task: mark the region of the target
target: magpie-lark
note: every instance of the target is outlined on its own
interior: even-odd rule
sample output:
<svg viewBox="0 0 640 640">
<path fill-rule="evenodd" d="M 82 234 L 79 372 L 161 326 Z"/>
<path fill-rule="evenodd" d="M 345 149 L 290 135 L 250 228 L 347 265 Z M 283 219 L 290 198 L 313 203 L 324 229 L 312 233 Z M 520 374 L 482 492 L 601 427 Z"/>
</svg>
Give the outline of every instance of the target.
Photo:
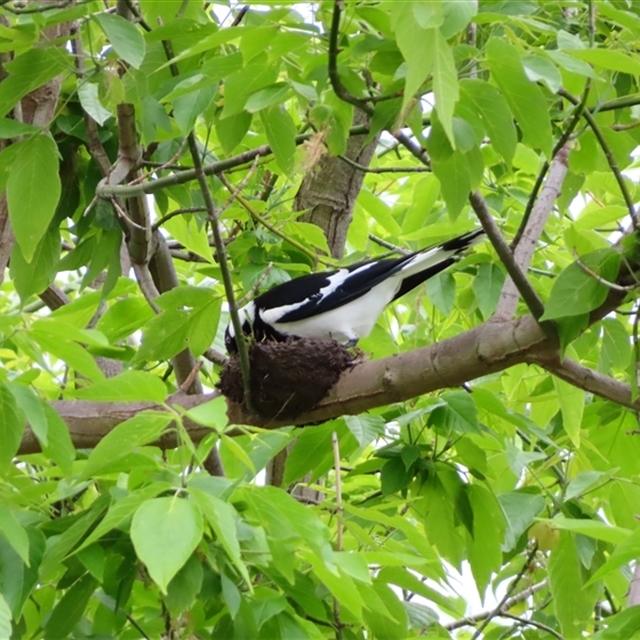
<svg viewBox="0 0 640 640">
<path fill-rule="evenodd" d="M 483 229 L 477 229 L 438 245 L 397 258 L 366 261 L 332 271 L 308 274 L 278 285 L 257 297 L 239 310 L 244 333 L 248 335 L 253 334 L 256 341 L 269 340 L 284 341 L 287 337 L 333 339 L 348 346 L 354 346 L 360 338 L 369 334 L 386 305 L 447 268 L 457 260 L 459 254 L 481 240 Z M 233 326 L 229 324 L 225 333 L 225 344 L 230 353 L 236 352 L 237 348 Z"/>
</svg>

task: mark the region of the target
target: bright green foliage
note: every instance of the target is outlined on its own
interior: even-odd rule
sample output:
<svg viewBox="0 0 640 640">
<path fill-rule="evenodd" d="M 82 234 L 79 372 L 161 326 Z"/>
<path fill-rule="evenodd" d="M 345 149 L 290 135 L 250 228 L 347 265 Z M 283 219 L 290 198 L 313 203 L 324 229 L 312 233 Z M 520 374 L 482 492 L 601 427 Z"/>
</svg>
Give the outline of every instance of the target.
<svg viewBox="0 0 640 640">
<path fill-rule="evenodd" d="M 15 239 L 0 296 L 0 639 L 121 638 L 345 639 L 466 638 L 633 638 L 640 634 L 640 607 L 626 607 L 631 563 L 640 557 L 639 421 L 621 390 L 638 397 L 637 305 L 633 293 L 610 286 L 639 263 L 638 238 L 628 233 L 628 201 L 639 201 L 633 153 L 640 143 L 640 8 L 628 0 L 571 3 L 470 1 L 343 1 L 334 65 L 346 100 L 336 95 L 329 73 L 329 40 L 335 2 L 250 4 L 245 15 L 226 3 L 174 0 L 88 3 L 1 3 L 0 178 Z M 227 315 L 220 262 L 187 138 L 193 134 L 214 201 L 238 299 L 331 264 L 330 238 L 292 209 L 299 187 L 332 156 L 344 155 L 355 133 L 362 145 L 381 137 L 359 193 L 329 193 L 331 202 L 355 201 L 343 263 L 383 255 L 389 245 L 415 251 L 479 226 L 467 196 L 477 189 L 508 243 L 535 203 L 532 192 L 560 139 L 574 124 L 567 174 L 526 273 L 558 338 L 560 355 L 594 371 L 584 379 L 559 379 L 535 364 L 501 365 L 515 358 L 469 336 L 468 347 L 484 366 L 468 390 L 456 387 L 431 350 L 414 353 L 415 375 L 436 373 L 442 382 L 434 392 L 302 428 L 259 429 L 228 423 L 225 399 L 205 397 L 189 410 L 166 400 L 180 389 L 174 367 L 187 349 L 198 358 L 211 347 L 222 352 Z M 494 318 L 508 271 L 486 241 L 453 266 L 389 308 L 359 348 L 372 360 L 404 353 L 466 333 Z M 176 273 L 151 260 L 158 297 L 122 266 L 121 251 L 152 236 L 151 225 L 160 230 L 144 257 L 161 247 Z M 146 228 L 127 222 L 132 199 L 95 199 L 106 179 L 95 157 L 107 158 L 110 186 L 146 184 L 151 218 Z M 134 176 L 119 176 L 125 125 L 130 124 L 143 161 Z M 33 118 L 27 96 L 55 79 L 61 85 L 57 104 Z M 398 389 L 393 357 L 371 384 L 370 396 Z M 282 488 L 264 484 L 264 468 L 286 449 Z M 198 378 L 209 393 L 219 379 L 220 367 L 205 361 Z M 37 297 L 55 284 L 68 298 L 58 307 Z M 69 21 L 77 30 L 74 43 L 51 33 Z M 226 475 L 208 474 L 214 446 Z M 362 103 L 369 111 L 366 124 L 353 124 Z M 132 105 L 134 117 L 123 125 L 122 104 Z M 413 141 L 412 153 L 393 135 L 400 132 Z M 510 596 L 500 613 L 494 609 L 505 593 Z M 106 375 L 105 358 L 119 369 Z M 520 301 L 517 316 L 530 313 Z"/>
</svg>

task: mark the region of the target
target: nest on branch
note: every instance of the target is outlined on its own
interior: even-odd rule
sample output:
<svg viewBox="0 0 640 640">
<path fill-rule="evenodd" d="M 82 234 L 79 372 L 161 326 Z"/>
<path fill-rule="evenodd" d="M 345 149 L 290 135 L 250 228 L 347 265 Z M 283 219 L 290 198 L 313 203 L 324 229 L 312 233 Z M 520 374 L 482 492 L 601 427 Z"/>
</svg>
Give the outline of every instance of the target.
<svg viewBox="0 0 640 640">
<path fill-rule="evenodd" d="M 307 338 L 288 340 L 284 342 L 254 342 L 249 347 L 252 401 L 256 412 L 262 417 L 272 419 L 292 419 L 314 408 L 337 381 L 344 370 L 355 364 L 356 357 L 338 342 Z M 222 371 L 217 387 L 223 395 L 238 404 L 244 404 L 244 388 L 239 357 L 236 353 L 228 361 Z"/>
</svg>

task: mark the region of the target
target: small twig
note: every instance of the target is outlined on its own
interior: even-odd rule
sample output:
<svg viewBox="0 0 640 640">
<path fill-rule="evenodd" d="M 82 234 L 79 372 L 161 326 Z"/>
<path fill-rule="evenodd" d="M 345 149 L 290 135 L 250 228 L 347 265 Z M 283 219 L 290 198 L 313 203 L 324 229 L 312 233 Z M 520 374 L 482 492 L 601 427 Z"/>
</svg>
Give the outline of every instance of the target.
<svg viewBox="0 0 640 640">
<path fill-rule="evenodd" d="M 337 518 L 336 529 L 336 551 L 342 551 L 343 537 L 343 514 L 342 493 L 340 469 L 340 453 L 338 436 L 335 430 L 332 434 L 332 445 L 334 457 L 334 467 L 336 500 L 336 514 Z M 334 598 L 333 606 L 335 625 L 336 623 L 336 639 L 342 638 L 342 625 L 340 615 L 340 606 L 337 598 Z"/>
<path fill-rule="evenodd" d="M 273 266 L 273 262 L 269 262 L 268 264 L 256 282 L 251 288 L 243 297 L 238 300 L 238 304 L 241 308 L 243 306 L 252 299 L 256 296 L 257 292 L 264 281 L 267 277 L 270 271 Z"/>
<path fill-rule="evenodd" d="M 342 516 L 343 511 L 341 482 L 340 467 L 340 455 L 339 440 L 336 432 L 332 432 L 332 444 L 334 459 L 335 488 L 336 494 L 337 529 L 336 540 L 336 550 L 341 552 L 342 548 L 343 529 Z"/>
<path fill-rule="evenodd" d="M 601 284 L 613 290 L 621 292 L 628 292 L 632 291 L 640 286 L 640 282 L 625 286 L 606 280 L 592 270 L 580 260 L 580 259 L 574 247 L 573 253 L 576 263 L 583 271 Z"/>
<path fill-rule="evenodd" d="M 505 594 L 498 604 L 486 617 L 481 624 L 475 631 L 471 640 L 476 640 L 481 636 L 482 632 L 494 617 L 504 613 L 505 607 L 520 581 L 525 575 L 534 559 L 538 549 L 537 544 L 534 544 L 525 561 L 521 569 L 509 585 Z"/>
<path fill-rule="evenodd" d="M 187 393 L 189 388 L 196 378 L 203 365 L 202 361 L 197 361 L 196 364 L 183 382 L 180 384 L 179 389 L 180 392 Z"/>
<path fill-rule="evenodd" d="M 365 101 L 352 95 L 343 84 L 337 68 L 339 28 L 343 0 L 334 0 L 332 19 L 329 33 L 328 60 L 328 73 L 331 85 L 337 97 L 344 101 L 357 107 L 369 115 L 373 115 L 373 109 Z"/>
<path fill-rule="evenodd" d="M 238 13 L 231 24 L 230 27 L 234 27 L 238 26 L 245 16 L 249 9 L 249 5 L 244 5 L 239 11 Z"/>
<path fill-rule="evenodd" d="M 171 159 L 165 163 L 163 163 L 155 170 L 158 171 L 173 167 L 176 160 L 182 155 L 184 151 L 186 146 L 187 141 L 186 139 L 181 142 L 177 152 L 173 155 Z M 145 181 L 150 178 L 150 174 L 143 174 L 128 183 L 130 185 L 135 185 Z"/>
<path fill-rule="evenodd" d="M 528 619 L 508 613 L 503 612 L 497 617 L 512 619 L 519 622 L 523 625 L 536 627 L 547 632 L 560 640 L 565 640 L 563 636 L 552 628 L 542 623 L 536 621 L 532 619 Z"/>
<path fill-rule="evenodd" d="M 374 168 L 366 167 L 358 163 L 343 155 L 339 155 L 338 157 L 347 164 L 365 173 L 379 174 L 390 173 L 421 173 L 430 171 L 429 167 L 423 166 L 402 167 Z"/>
<path fill-rule="evenodd" d="M 152 231 L 155 231 L 161 226 L 169 220 L 179 215 L 186 214 L 196 213 L 201 212 L 206 212 L 206 208 L 201 206 L 196 206 L 192 207 L 185 207 L 174 210 L 162 217 L 152 225 Z"/>
<path fill-rule="evenodd" d="M 506 611 L 516 605 L 530 597 L 548 586 L 547 582 L 543 581 L 525 589 L 509 599 L 502 608 Z M 480 613 L 468 616 L 444 625 L 449 632 L 465 626 L 474 626 L 480 621 L 484 619 L 491 614 L 490 610 Z"/>
<path fill-rule="evenodd" d="M 219 220 L 200 157 L 195 135 L 191 132 L 188 137 L 189 146 L 197 178 L 207 211 L 210 224 L 212 228 L 215 246 L 232 323 L 234 329 L 242 373 L 245 405 L 250 413 L 254 412 L 251 393 L 249 356 L 242 323 L 240 319 L 233 289 L 233 283 L 225 249 L 220 230 Z"/>
<path fill-rule="evenodd" d="M 314 252 L 309 249 L 280 230 L 269 222 L 251 206 L 247 200 L 238 194 L 235 198 L 251 216 L 255 220 L 261 224 L 270 231 L 302 252 L 313 260 L 330 267 L 334 267 L 333 263 L 319 256 Z M 233 191 L 233 186 L 222 173 L 217 176 L 229 191 Z"/>
<path fill-rule="evenodd" d="M 242 191 L 257 168 L 260 158 L 256 157 L 253 162 L 246 175 L 242 179 L 240 183 L 233 189 L 231 190 L 231 194 L 227 200 L 218 211 L 218 217 L 220 217 L 225 210 L 229 207 Z M 227 186 L 226 182 L 224 186 Z"/>
<path fill-rule="evenodd" d="M 640 230 L 640 226 L 635 208 L 634 203 L 626 184 L 614 154 L 604 137 L 601 130 L 594 117 L 591 110 L 585 109 L 582 114 L 592 130 L 604 153 L 610 168 L 617 182 L 631 218 L 634 230 Z M 558 94 L 574 104 L 578 104 L 578 99 L 562 88 L 559 88 Z"/>
<path fill-rule="evenodd" d="M 411 251 L 393 244 L 371 233 L 368 236 L 370 240 L 379 245 L 392 251 L 402 255 L 410 255 Z"/>
<path fill-rule="evenodd" d="M 122 218 L 129 226 L 145 233 L 147 231 L 144 226 L 140 225 L 132 220 L 127 214 L 124 209 L 120 206 L 115 198 L 111 198 L 109 199 L 118 216 Z"/>
<path fill-rule="evenodd" d="M 160 308 L 154 300 L 160 296 L 149 270 L 148 263 L 134 263 L 132 265 L 136 279 L 145 298 L 155 313 L 158 314 L 162 312 Z"/>
</svg>

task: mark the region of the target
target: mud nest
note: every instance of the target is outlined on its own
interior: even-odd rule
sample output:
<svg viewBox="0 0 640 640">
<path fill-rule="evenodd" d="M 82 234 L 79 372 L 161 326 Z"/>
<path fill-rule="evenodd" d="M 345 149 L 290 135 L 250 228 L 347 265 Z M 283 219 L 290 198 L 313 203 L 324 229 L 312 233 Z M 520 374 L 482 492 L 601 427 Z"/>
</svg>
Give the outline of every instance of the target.
<svg viewBox="0 0 640 640">
<path fill-rule="evenodd" d="M 252 399 L 255 411 L 265 418 L 291 419 L 314 408 L 338 380 L 342 372 L 353 364 L 355 357 L 338 342 L 306 338 L 285 341 L 252 343 L 249 348 Z M 217 387 L 226 397 L 239 404 L 244 404 L 244 391 L 239 356 L 233 355 L 223 369 Z"/>
</svg>

